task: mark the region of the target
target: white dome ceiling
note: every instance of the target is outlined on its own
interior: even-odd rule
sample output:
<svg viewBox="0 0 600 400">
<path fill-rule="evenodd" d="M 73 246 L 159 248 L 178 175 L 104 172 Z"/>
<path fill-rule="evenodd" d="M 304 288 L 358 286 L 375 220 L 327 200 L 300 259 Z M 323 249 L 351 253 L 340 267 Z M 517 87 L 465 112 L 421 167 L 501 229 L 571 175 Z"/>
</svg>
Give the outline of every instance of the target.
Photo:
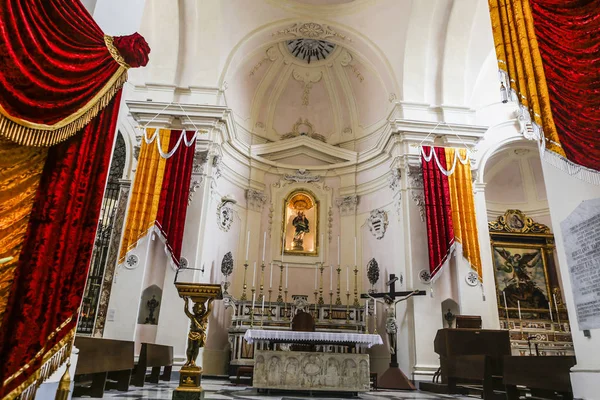
<svg viewBox="0 0 600 400">
<path fill-rule="evenodd" d="M 236 115 L 236 121 L 245 129 L 270 141 L 275 141 L 301 135 L 307 135 L 330 144 L 337 144 L 355 139 L 375 130 L 384 123 L 391 109 L 395 94 L 387 88 L 383 78 L 374 65 L 346 46 L 351 44 L 350 38 L 325 26 L 313 22 L 295 26 L 296 37 L 262 47 L 243 60 L 232 77 L 227 100 Z"/>
</svg>

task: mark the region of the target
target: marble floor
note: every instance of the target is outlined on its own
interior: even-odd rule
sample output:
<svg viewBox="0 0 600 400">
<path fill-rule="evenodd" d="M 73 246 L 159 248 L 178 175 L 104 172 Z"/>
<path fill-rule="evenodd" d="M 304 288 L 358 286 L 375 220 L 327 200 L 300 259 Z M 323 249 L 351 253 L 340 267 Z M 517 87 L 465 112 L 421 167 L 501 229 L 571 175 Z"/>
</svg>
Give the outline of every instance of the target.
<svg viewBox="0 0 600 400">
<path fill-rule="evenodd" d="M 307 395 L 298 395 L 290 393 L 275 393 L 271 394 L 259 393 L 254 389 L 243 385 L 237 386 L 226 380 L 222 380 L 207 378 L 203 378 L 202 383 L 205 399 L 242 399 L 255 400 L 259 399 L 280 400 L 311 399 L 315 400 L 322 399 L 341 399 L 348 398 L 341 395 L 335 396 L 328 396 L 320 394 L 310 397 Z M 177 381 L 173 380 L 169 382 L 162 382 L 158 384 L 147 384 L 142 388 L 136 388 L 131 386 L 129 392 L 121 392 L 113 390 L 105 392 L 103 399 L 142 400 L 170 400 L 171 398 L 173 389 L 177 387 Z M 357 399 L 372 400 L 426 400 L 449 399 L 475 399 L 467 397 L 443 395 L 436 395 L 418 391 L 412 392 L 380 390 L 361 394 Z"/>
</svg>

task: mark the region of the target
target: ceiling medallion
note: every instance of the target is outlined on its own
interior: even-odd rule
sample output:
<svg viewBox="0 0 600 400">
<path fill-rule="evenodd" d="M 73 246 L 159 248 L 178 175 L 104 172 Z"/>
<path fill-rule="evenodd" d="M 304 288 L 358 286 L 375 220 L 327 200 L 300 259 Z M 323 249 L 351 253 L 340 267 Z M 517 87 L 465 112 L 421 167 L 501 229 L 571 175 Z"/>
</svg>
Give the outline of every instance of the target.
<svg viewBox="0 0 600 400">
<path fill-rule="evenodd" d="M 335 48 L 335 44 L 327 41 L 309 38 L 299 38 L 287 41 L 287 48 L 293 56 L 310 64 L 313 61 L 318 61 L 326 59 L 331 54 Z M 316 26 L 320 28 L 320 24 Z"/>
<path fill-rule="evenodd" d="M 299 118 L 299 119 L 293 126 L 292 131 L 285 134 L 281 136 L 281 140 L 294 138 L 300 136 L 307 136 L 313 139 L 321 141 L 326 143 L 326 140 L 324 136 L 315 132 L 312 124 L 306 119 Z"/>
</svg>

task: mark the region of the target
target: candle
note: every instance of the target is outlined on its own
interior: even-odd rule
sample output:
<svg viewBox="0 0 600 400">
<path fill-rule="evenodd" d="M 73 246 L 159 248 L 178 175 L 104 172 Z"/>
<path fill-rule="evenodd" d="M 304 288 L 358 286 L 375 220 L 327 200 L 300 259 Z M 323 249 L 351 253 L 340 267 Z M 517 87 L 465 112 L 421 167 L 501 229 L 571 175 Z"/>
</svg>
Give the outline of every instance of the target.
<svg viewBox="0 0 600 400">
<path fill-rule="evenodd" d="M 553 295 L 554 303 L 557 315 L 560 320 L 560 318 L 558 304 L 556 297 L 556 295 L 554 292 Z"/>
<path fill-rule="evenodd" d="M 341 253 L 340 238 L 339 234 L 337 238 L 338 256 L 338 263 L 336 264 L 340 265 Z"/>
<path fill-rule="evenodd" d="M 264 264 L 265 259 L 266 243 L 266 231 L 264 232 L 263 241 L 263 253 L 262 260 Z"/>
<path fill-rule="evenodd" d="M 373 299 L 374 314 L 375 318 L 377 314 L 377 304 L 375 299 Z"/>
<path fill-rule="evenodd" d="M 347 292 L 349 292 L 349 267 L 347 266 L 346 273 L 347 271 L 346 275 L 347 279 Z"/>
<path fill-rule="evenodd" d="M 316 264 L 315 273 L 315 291 L 317 288 L 317 282 L 318 268 L 318 264 Z"/>
<path fill-rule="evenodd" d="M 289 264 L 286 264 L 286 283 L 285 285 L 286 289 L 288 288 L 288 284 L 289 268 Z"/>
<path fill-rule="evenodd" d="M 284 236 L 282 241 L 282 245 L 281 260 L 283 262 L 284 253 L 285 245 L 285 236 Z"/>
<path fill-rule="evenodd" d="M 321 252 L 321 263 L 323 262 L 323 258 L 324 246 L 323 235 L 322 233 L 320 238 L 321 242 L 321 246 L 323 247 L 323 250 Z"/>
<path fill-rule="evenodd" d="M 261 316 L 265 317 L 264 316 L 265 300 L 265 296 L 262 297 Z"/>
<path fill-rule="evenodd" d="M 333 266 L 330 266 L 330 291 L 332 291 L 333 285 Z"/>
<path fill-rule="evenodd" d="M 354 251 L 355 249 L 354 254 L 355 252 L 354 256 L 355 266 L 357 266 L 357 239 L 355 235 L 354 240 Z"/>
<path fill-rule="evenodd" d="M 273 272 L 273 264 L 271 261 L 270 268 L 271 266 L 270 273 L 270 287 L 272 288 Z"/>
<path fill-rule="evenodd" d="M 252 313 L 254 313 L 255 304 L 256 294 L 257 293 L 253 293 L 252 308 Z"/>
<path fill-rule="evenodd" d="M 550 299 L 549 305 L 548 305 L 550 317 L 551 318 L 551 322 L 553 322 L 553 315 L 551 307 L 552 303 L 552 300 Z"/>
<path fill-rule="evenodd" d="M 256 271 L 256 262 L 254 262 L 253 280 L 252 286 L 255 287 Z"/>
<path fill-rule="evenodd" d="M 522 318 L 520 305 L 520 301 L 516 302 L 518 303 L 518 308 L 519 320 L 523 319 Z"/>
<path fill-rule="evenodd" d="M 507 306 L 507 302 L 505 293 L 504 291 L 502 292 L 504 301 L 505 309 L 507 312 L 507 317 L 508 315 Z"/>
<path fill-rule="evenodd" d="M 247 239 L 246 254 L 245 259 L 247 262 L 249 253 L 250 235 L 250 231 L 248 231 L 247 234 Z"/>
</svg>

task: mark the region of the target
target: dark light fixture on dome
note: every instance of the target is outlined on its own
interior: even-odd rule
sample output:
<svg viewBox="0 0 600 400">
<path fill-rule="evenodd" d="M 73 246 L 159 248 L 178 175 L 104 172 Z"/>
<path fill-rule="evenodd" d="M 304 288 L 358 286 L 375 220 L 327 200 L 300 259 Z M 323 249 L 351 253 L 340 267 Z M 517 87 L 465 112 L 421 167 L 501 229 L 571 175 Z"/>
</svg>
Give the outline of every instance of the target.
<svg viewBox="0 0 600 400">
<path fill-rule="evenodd" d="M 303 60 L 310 64 L 311 61 L 315 60 L 319 61 L 327 58 L 332 53 L 335 48 L 335 44 L 327 41 L 314 39 L 303 38 L 299 38 L 288 41 L 287 44 L 288 49 L 292 55 L 299 59 Z"/>
</svg>

